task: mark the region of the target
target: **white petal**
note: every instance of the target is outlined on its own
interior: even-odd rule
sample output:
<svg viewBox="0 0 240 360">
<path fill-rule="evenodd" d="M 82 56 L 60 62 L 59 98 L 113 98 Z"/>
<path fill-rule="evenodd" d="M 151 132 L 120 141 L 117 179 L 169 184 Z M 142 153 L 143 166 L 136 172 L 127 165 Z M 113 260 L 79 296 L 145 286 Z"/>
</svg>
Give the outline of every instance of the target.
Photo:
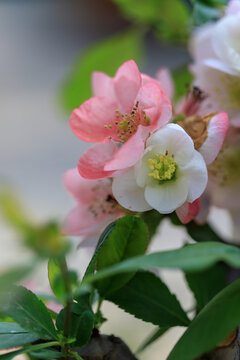
<svg viewBox="0 0 240 360">
<path fill-rule="evenodd" d="M 163 128 L 157 131 L 152 135 L 151 135 L 147 141 L 147 146 L 152 146 L 157 145 L 158 153 L 164 154 L 167 150 L 170 155 L 174 155 L 176 161 L 180 164 L 185 164 L 191 159 L 194 149 L 193 142 L 191 138 L 183 129 L 183 128 L 176 124 L 168 124 Z"/>
<path fill-rule="evenodd" d="M 186 201 L 188 193 L 188 183 L 185 177 L 180 175 L 175 181 L 170 181 L 163 184 L 158 184 L 157 181 L 155 186 L 147 186 L 145 190 L 145 198 L 148 203 L 155 209 L 161 213 L 171 213 L 179 207 Z"/>
<path fill-rule="evenodd" d="M 132 211 L 146 211 L 152 209 L 152 208 L 146 201 L 144 197 L 144 189 L 139 187 L 136 183 L 136 181 L 133 168 L 130 171 L 120 176 L 113 179 L 112 191 L 114 196 L 121 206 L 128 209 Z"/>
<path fill-rule="evenodd" d="M 188 163 L 186 167 L 182 168 L 181 169 L 186 177 L 187 178 L 189 190 L 187 200 L 188 202 L 192 202 L 201 196 L 205 189 L 207 185 L 208 179 L 208 175 L 207 171 L 206 164 L 202 156 L 198 151 L 194 150 L 194 154 L 192 160 Z"/>
</svg>

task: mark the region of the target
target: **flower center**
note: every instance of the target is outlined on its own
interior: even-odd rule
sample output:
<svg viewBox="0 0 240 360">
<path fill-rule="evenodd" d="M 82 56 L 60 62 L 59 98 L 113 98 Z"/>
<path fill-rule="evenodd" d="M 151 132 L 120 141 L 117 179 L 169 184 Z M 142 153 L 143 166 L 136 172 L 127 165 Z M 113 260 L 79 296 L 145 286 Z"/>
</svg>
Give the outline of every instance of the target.
<svg viewBox="0 0 240 360">
<path fill-rule="evenodd" d="M 177 163 L 178 162 L 174 161 L 174 156 L 169 157 L 168 154 L 167 150 L 165 155 L 156 154 L 155 153 L 154 158 L 149 158 L 148 161 L 148 165 L 151 172 L 149 172 L 148 176 L 153 178 L 157 180 L 161 183 L 167 181 L 173 180 L 175 178 L 177 167 Z"/>
</svg>

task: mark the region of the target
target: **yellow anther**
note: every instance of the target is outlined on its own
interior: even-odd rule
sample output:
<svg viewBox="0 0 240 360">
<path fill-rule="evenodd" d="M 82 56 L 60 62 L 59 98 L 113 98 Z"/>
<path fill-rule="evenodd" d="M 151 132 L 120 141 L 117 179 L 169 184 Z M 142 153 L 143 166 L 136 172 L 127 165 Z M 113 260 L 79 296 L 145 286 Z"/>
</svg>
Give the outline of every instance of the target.
<svg viewBox="0 0 240 360">
<path fill-rule="evenodd" d="M 149 172 L 148 176 L 160 181 L 160 182 L 164 181 L 168 181 L 173 179 L 175 175 L 177 168 L 177 163 L 178 162 L 174 161 L 173 157 L 169 157 L 166 152 L 166 154 L 164 155 L 156 154 L 155 153 L 154 158 L 149 158 L 148 161 L 148 165 L 151 172 Z"/>
</svg>

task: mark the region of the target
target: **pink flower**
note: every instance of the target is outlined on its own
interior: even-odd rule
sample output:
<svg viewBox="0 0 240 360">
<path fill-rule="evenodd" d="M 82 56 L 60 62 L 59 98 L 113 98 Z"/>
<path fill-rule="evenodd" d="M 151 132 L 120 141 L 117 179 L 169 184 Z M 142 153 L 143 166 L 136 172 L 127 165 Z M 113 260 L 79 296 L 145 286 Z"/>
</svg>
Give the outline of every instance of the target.
<svg viewBox="0 0 240 360">
<path fill-rule="evenodd" d="M 81 139 L 87 142 L 96 142 L 102 144 L 93 147 L 86 151 L 79 161 L 78 168 L 81 175 L 85 178 L 94 179 L 112 176 L 116 176 L 116 171 L 126 169 L 134 165 L 143 154 L 145 141 L 149 134 L 160 127 L 166 124 L 171 118 L 171 104 L 169 99 L 156 80 L 146 76 L 141 75 L 135 62 L 131 60 L 124 63 L 118 70 L 113 78 L 101 72 L 94 72 L 92 78 L 92 84 L 94 96 L 85 102 L 72 112 L 70 119 L 70 126 L 74 134 Z M 95 165 L 91 170 L 84 165 L 89 161 Z M 101 155 L 96 156 L 97 152 Z"/>
<path fill-rule="evenodd" d="M 196 200 L 191 203 L 187 202 L 186 202 L 176 210 L 176 213 L 180 221 L 184 224 L 186 224 L 193 220 L 200 212 L 201 210 L 201 198 L 197 198 Z"/>
<path fill-rule="evenodd" d="M 124 214 L 124 210 L 118 205 L 112 194 L 112 183 L 111 179 L 89 180 L 84 179 L 79 175 L 78 170 L 75 168 L 65 172 L 63 179 L 66 190 L 73 196 L 77 203 L 77 205 L 68 215 L 63 225 L 62 233 L 69 235 L 83 235 L 84 238 L 91 238 L 99 235 L 107 225 Z"/>
</svg>

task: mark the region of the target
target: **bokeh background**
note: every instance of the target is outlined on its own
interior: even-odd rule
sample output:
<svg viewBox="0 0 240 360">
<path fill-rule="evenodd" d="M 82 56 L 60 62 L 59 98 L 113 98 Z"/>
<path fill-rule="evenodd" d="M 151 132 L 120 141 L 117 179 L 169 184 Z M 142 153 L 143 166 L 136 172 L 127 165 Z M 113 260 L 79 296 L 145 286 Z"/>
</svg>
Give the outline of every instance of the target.
<svg viewBox="0 0 240 360">
<path fill-rule="evenodd" d="M 64 190 L 62 183 L 62 175 L 65 170 L 75 166 L 81 153 L 86 149 L 87 144 L 82 142 L 71 133 L 68 123 L 70 109 L 64 105 L 62 94 L 64 86 L 76 63 L 76 58 L 84 54 L 86 49 L 132 26 L 131 22 L 126 18 L 115 4 L 109 0 L 0 0 L 0 69 L 1 73 L 0 80 L 0 186 L 11 186 L 21 197 L 25 207 L 34 220 L 38 222 L 54 219 L 62 221 L 73 204 L 72 200 Z M 164 42 L 151 31 L 147 31 L 144 38 L 145 52 L 139 63 L 140 70 L 153 76 L 162 65 L 173 69 L 183 66 L 191 60 L 185 44 Z M 109 320 L 103 327 L 103 331 L 121 336 L 134 351 L 151 330 L 152 326 L 144 323 L 124 313 L 111 304 L 105 303 L 104 311 Z M 17 233 L 0 218 L 1 223 L 0 238 L 0 271 L 16 263 L 24 263 L 32 255 L 19 241 Z M 177 328 L 172 330 L 139 356 L 140 360 L 164 360 L 183 329 Z M 168 249 L 180 247 L 188 236 L 181 229 L 171 227 L 168 223 L 164 222 L 152 246 L 156 249 Z M 173 292 L 177 294 L 185 309 L 190 309 L 193 300 L 183 280 L 181 273 L 176 271 L 164 271 L 160 273 L 169 285 Z M 226 237 L 231 236 L 231 223 L 228 214 L 224 210 L 212 209 L 211 220 Z M 90 249 L 82 249 L 68 257 L 70 266 L 81 271 L 90 259 Z M 47 280 L 46 269 L 40 269 L 35 285 L 40 289 L 47 289 Z M 72 239 L 75 249 L 79 239 Z"/>
</svg>

